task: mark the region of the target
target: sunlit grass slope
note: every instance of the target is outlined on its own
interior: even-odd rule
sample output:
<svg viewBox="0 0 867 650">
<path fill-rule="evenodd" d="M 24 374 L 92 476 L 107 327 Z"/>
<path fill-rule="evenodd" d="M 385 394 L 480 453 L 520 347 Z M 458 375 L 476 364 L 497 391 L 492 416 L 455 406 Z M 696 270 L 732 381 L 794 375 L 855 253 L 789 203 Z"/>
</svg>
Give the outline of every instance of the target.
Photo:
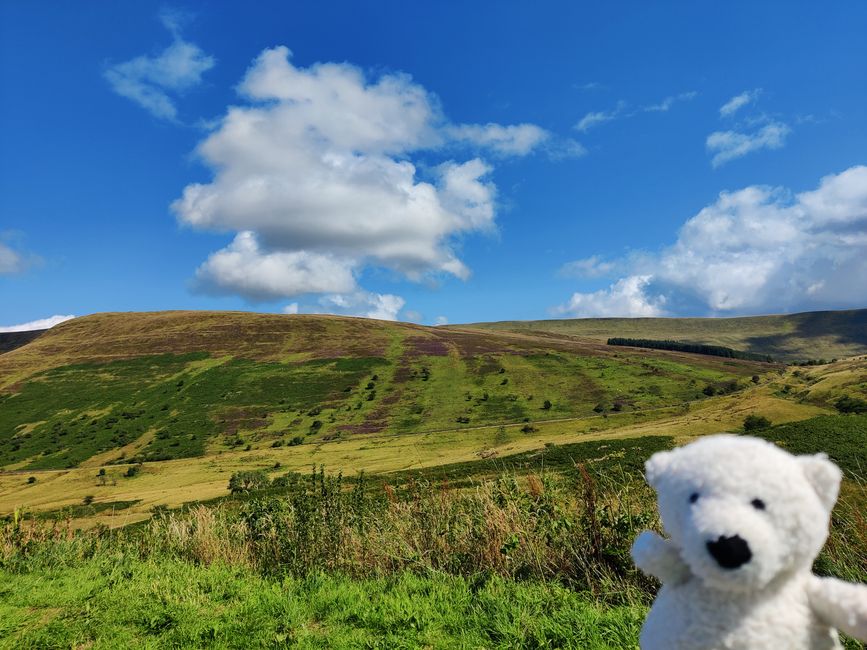
<svg viewBox="0 0 867 650">
<path fill-rule="evenodd" d="M 600 341 L 613 337 L 660 339 L 725 346 L 740 350 L 771 355 L 780 360 L 832 359 L 867 353 L 867 309 L 860 310 L 813 312 L 795 314 L 729 318 L 612 318 L 529 321 L 507 321 L 475 324 L 469 327 L 477 329 L 545 334 L 567 337 L 580 337 Z"/>
<path fill-rule="evenodd" d="M 503 332 L 457 331 L 352 318 L 206 312 L 165 312 L 161 313 L 103 314 L 72 320 L 48 331 L 30 344 L 0 356 L 0 467 L 20 470 L 61 469 L 89 465 L 180 459 L 233 450 L 271 448 L 313 442 L 362 439 L 366 436 L 464 430 L 480 426 L 599 416 L 603 414 L 644 413 L 649 418 L 669 407 L 706 398 L 706 392 L 730 392 L 749 383 L 750 376 L 774 370 L 773 366 L 697 355 L 617 349 L 591 343 Z"/>
</svg>

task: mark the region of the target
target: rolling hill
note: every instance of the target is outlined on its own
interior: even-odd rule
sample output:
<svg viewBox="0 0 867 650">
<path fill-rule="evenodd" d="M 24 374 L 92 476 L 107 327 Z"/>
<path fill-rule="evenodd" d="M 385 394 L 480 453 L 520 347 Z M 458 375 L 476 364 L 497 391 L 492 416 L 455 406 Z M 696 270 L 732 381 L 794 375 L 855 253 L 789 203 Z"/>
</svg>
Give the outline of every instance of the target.
<svg viewBox="0 0 867 650">
<path fill-rule="evenodd" d="M 508 321 L 472 324 L 471 328 L 492 331 L 507 331 L 604 341 L 611 337 L 674 340 L 691 343 L 718 345 L 760 354 L 768 354 L 781 361 L 840 358 L 867 353 L 867 308 L 858 310 L 809 312 L 794 314 L 728 318 L 611 318 L 526 321 Z"/>
<path fill-rule="evenodd" d="M 596 416 L 606 413 L 647 412 L 705 398 L 707 392 L 730 392 L 756 374 L 769 370 L 769 365 L 688 354 L 612 348 L 599 343 L 507 332 L 445 329 L 344 317 L 206 312 L 97 314 L 63 323 L 22 347 L 0 356 L 0 466 L 17 469 L 71 468 L 98 456 L 102 463 L 171 460 L 235 449 L 330 441 L 372 434 L 409 434 L 501 424 Z"/>
<path fill-rule="evenodd" d="M 610 321 L 596 321 L 594 335 L 552 332 L 530 326 L 513 330 L 471 326 L 435 327 L 334 316 L 261 314 L 238 312 L 101 313 L 68 321 L 0 357 L 0 517 L 18 508 L 49 512 L 74 512 L 77 525 L 121 525 L 149 517 L 154 509 L 224 496 L 230 475 L 240 470 L 308 472 L 312 464 L 334 472 L 402 475 L 483 462 L 499 466 L 515 458 L 535 458 L 551 445 L 593 444 L 603 460 L 620 440 L 630 449 L 721 431 L 738 431 L 746 415 L 762 414 L 778 425 L 834 412 L 833 403 L 841 394 L 867 397 L 867 359 L 857 358 L 803 368 L 669 351 L 607 346 L 601 339 L 622 332 L 605 330 Z M 637 330 L 655 337 L 665 332 Z"/>
</svg>

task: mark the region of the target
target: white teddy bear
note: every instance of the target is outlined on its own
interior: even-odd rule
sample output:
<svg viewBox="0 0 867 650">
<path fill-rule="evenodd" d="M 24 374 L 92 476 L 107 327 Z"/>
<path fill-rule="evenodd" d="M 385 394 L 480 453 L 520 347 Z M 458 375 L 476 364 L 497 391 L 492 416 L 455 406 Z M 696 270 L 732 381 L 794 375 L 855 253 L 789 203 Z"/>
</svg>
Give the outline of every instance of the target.
<svg viewBox="0 0 867 650">
<path fill-rule="evenodd" d="M 631 551 L 639 569 L 664 583 L 642 628 L 640 640 L 642 650 L 725 650 L 748 649 L 822 650 L 841 648 L 837 630 L 867 642 L 867 586 L 812 575 L 810 566 L 827 539 L 830 514 L 837 497 L 842 472 L 823 455 L 796 457 L 759 438 L 714 434 L 675 450 L 654 454 L 645 464 L 648 483 L 658 492 L 661 520 L 670 540 L 648 531 L 640 534 Z"/>
</svg>

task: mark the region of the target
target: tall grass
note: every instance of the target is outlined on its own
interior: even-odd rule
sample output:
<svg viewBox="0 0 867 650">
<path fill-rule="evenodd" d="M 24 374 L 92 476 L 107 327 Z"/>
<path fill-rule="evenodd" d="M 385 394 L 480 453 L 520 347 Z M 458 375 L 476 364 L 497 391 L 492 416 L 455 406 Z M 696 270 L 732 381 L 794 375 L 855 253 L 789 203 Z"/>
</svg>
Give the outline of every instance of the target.
<svg viewBox="0 0 867 650">
<path fill-rule="evenodd" d="M 323 571 L 355 578 L 376 578 L 405 572 L 554 580 L 610 604 L 647 604 L 658 586 L 634 568 L 628 550 L 640 530 L 659 527 L 653 493 L 648 487 L 623 476 L 593 474 L 580 465 L 573 472 L 519 475 L 507 474 L 462 488 L 416 480 L 399 485 L 366 485 L 363 479 L 347 487 L 340 475 L 329 476 L 321 469 L 302 479 L 295 474 L 285 493 L 261 495 L 245 500 L 158 514 L 147 524 L 137 529 L 110 531 L 103 528 L 84 533 L 73 532 L 68 523 L 28 521 L 17 516 L 0 527 L 0 568 L 25 571 L 41 566 L 71 566 L 84 559 L 107 553 L 131 554 L 142 559 L 168 557 L 206 566 L 218 564 L 249 568 L 270 576 L 299 578 Z M 832 520 L 832 534 L 816 565 L 817 572 L 863 582 L 867 573 L 867 527 L 864 513 L 867 485 L 858 479 L 847 481 Z"/>
</svg>

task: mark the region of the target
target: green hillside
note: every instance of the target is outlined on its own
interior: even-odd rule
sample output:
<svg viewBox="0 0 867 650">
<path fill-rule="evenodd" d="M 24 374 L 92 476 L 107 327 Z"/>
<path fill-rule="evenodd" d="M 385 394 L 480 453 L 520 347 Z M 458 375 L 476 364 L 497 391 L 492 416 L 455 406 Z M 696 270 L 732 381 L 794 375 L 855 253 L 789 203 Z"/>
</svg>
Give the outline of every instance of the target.
<svg viewBox="0 0 867 650">
<path fill-rule="evenodd" d="M 562 337 L 577 337 L 600 341 L 613 337 L 671 340 L 700 344 L 717 345 L 760 354 L 768 354 L 781 361 L 839 358 L 867 353 L 867 309 L 860 310 L 811 312 L 795 314 L 729 318 L 607 318 L 528 321 L 506 321 L 459 326 L 492 331 L 506 331 Z"/>
<path fill-rule="evenodd" d="M 206 312 L 99 314 L 62 323 L 27 345 L 0 356 L 0 467 L 29 470 L 74 467 L 94 457 L 102 464 L 170 460 L 225 451 L 344 440 L 367 435 L 405 434 L 634 412 L 653 414 L 652 410 L 707 398 L 707 393 L 727 393 L 746 385 L 751 376 L 774 368 L 766 364 L 671 352 L 621 349 L 585 342 L 505 332 L 464 331 L 340 317 Z"/>
</svg>

